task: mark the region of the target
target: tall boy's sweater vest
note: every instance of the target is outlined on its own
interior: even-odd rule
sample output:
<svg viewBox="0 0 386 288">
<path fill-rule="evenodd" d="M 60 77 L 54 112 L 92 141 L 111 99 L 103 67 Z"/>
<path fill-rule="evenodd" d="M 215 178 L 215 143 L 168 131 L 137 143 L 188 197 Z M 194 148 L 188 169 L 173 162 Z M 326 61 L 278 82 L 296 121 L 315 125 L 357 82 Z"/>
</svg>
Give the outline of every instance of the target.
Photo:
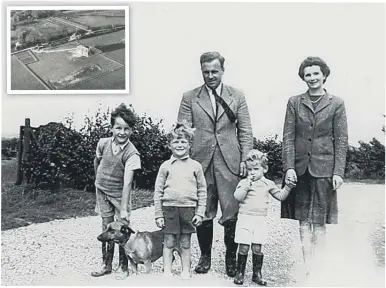
<svg viewBox="0 0 386 288">
<path fill-rule="evenodd" d="M 100 189 L 106 194 L 113 197 L 118 198 L 122 197 L 123 183 L 124 177 L 125 163 L 132 155 L 137 154 L 139 155 L 139 153 L 133 144 L 130 142 L 125 146 L 123 150 L 119 151 L 116 155 L 113 154 L 112 147 L 112 143 L 111 138 L 101 138 L 98 144 L 103 148 L 102 157 L 99 165 L 97 171 L 95 186 Z"/>
</svg>

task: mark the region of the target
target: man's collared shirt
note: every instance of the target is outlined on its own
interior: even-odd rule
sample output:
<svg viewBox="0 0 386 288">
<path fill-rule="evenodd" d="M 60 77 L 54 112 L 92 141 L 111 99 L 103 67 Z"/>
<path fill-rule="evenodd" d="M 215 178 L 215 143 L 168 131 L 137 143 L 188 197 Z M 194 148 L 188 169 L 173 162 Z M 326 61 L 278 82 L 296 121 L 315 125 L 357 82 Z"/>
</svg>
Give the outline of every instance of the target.
<svg viewBox="0 0 386 288">
<path fill-rule="evenodd" d="M 212 88 L 210 88 L 206 85 L 205 85 L 209 95 L 212 105 L 213 111 L 214 111 L 214 115 L 217 116 L 216 113 L 216 100 L 211 89 Z M 222 81 L 219 86 L 215 89 L 217 93 L 217 95 L 221 96 L 222 86 Z"/>
</svg>

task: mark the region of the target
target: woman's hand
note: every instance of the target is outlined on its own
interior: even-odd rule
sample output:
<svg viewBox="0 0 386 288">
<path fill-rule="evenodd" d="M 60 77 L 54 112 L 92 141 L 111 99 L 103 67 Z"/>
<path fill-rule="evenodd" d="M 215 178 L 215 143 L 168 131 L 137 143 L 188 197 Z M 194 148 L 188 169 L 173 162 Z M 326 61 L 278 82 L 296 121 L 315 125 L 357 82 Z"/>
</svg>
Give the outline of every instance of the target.
<svg viewBox="0 0 386 288">
<path fill-rule="evenodd" d="M 337 190 L 338 189 L 342 186 L 343 182 L 343 180 L 341 176 L 337 175 L 333 175 L 332 179 L 333 185 L 333 190 Z"/>
<path fill-rule="evenodd" d="M 165 227 L 164 220 L 164 219 L 162 216 L 161 218 L 157 218 L 156 220 L 156 224 L 160 229 L 161 227 L 161 229 Z"/>
<path fill-rule="evenodd" d="M 295 185 L 295 187 L 297 182 L 297 178 L 296 171 L 293 169 L 288 169 L 286 173 L 285 180 L 285 184 L 289 186 L 290 185 Z"/>
</svg>

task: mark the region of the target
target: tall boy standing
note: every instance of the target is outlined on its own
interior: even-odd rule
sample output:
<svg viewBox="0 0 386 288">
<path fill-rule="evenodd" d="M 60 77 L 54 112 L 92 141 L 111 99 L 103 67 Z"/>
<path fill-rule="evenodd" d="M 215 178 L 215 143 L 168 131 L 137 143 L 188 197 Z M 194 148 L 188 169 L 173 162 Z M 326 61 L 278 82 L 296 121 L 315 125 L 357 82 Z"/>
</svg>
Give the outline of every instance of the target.
<svg viewBox="0 0 386 288">
<path fill-rule="evenodd" d="M 134 171 L 141 168 L 139 153 L 129 139 L 132 133 L 136 120 L 135 114 L 122 103 L 111 114 L 112 137 L 100 139 L 97 145 L 96 156 L 94 160 L 94 167 L 96 178 L 95 184 L 96 188 L 96 211 L 99 212 L 102 218 L 102 232 L 106 229 L 108 224 L 114 221 L 114 214 L 118 219 L 130 221 L 131 203 L 131 192 L 134 174 Z M 97 277 L 112 273 L 112 265 L 115 243 L 109 243 L 102 243 L 102 253 L 103 265 L 102 269 L 91 273 L 92 276 Z M 119 266 L 122 271 L 128 271 L 128 261 L 122 246 L 119 249 Z"/>
</svg>

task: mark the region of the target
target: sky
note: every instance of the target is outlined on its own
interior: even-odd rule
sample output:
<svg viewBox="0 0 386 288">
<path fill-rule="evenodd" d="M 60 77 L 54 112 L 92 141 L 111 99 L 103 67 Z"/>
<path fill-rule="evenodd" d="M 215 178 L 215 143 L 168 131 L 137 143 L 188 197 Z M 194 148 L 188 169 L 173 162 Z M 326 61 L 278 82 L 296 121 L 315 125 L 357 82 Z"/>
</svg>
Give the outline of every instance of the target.
<svg viewBox="0 0 386 288">
<path fill-rule="evenodd" d="M 385 111 L 385 13 L 384 4 L 344 3 L 145 3 L 130 3 L 129 38 L 126 42 L 130 57 L 130 94 L 117 95 L 7 95 L 3 91 L 2 104 L 2 136 L 16 136 L 25 118 L 29 117 L 33 127 L 59 120 L 72 113 L 76 124 L 80 127 L 86 114 L 92 115 L 99 104 L 104 108 L 117 106 L 121 103 L 132 104 L 139 115 L 145 113 L 154 118 L 163 119 L 167 129 L 175 121 L 183 92 L 203 84 L 199 61 L 200 54 L 209 51 L 219 51 L 225 58 L 224 83 L 239 88 L 245 93 L 251 117 L 254 136 L 260 139 L 278 134 L 281 139 L 286 106 L 289 97 L 305 92 L 306 85 L 297 74 L 300 63 L 308 56 L 318 56 L 325 60 L 332 70 L 325 87 L 329 92 L 344 99 L 347 111 L 350 145 L 357 145 L 358 140 L 370 141 L 374 136 L 383 143 L 385 135 L 381 130 L 385 122 L 383 115 Z M 5 86 L 5 76 L 1 83 Z"/>
</svg>

